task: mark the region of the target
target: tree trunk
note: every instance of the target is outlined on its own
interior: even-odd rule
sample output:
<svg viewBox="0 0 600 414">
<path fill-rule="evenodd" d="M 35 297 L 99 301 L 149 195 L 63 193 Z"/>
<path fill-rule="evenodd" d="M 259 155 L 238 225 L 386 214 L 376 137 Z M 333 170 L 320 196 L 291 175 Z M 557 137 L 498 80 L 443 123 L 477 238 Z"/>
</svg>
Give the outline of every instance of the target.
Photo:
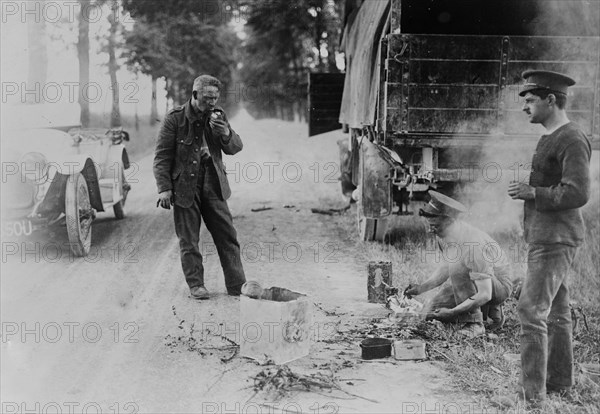
<svg viewBox="0 0 600 414">
<path fill-rule="evenodd" d="M 119 25 L 118 10 L 113 9 L 108 18 L 110 25 L 108 41 L 108 51 L 109 57 L 108 68 L 111 82 L 112 96 L 112 107 L 110 125 L 112 127 L 116 127 L 121 126 L 120 101 L 120 89 L 117 77 L 117 71 L 119 67 L 117 63 L 115 50 L 116 46 L 116 35 Z"/>
<path fill-rule="evenodd" d="M 89 30 L 90 0 L 79 0 L 81 8 L 79 18 L 79 30 L 77 48 L 79 64 L 79 97 L 78 101 L 80 106 L 80 122 L 83 127 L 88 127 L 90 123 L 90 110 L 88 93 L 89 83 Z"/>
<path fill-rule="evenodd" d="M 152 89 L 151 104 L 150 125 L 154 126 L 156 122 L 158 117 L 157 102 L 157 80 L 155 76 L 152 76 Z"/>
<path fill-rule="evenodd" d="M 167 94 L 166 96 L 166 100 L 165 115 L 168 113 L 169 109 L 169 101 L 171 97 L 170 90 L 170 86 L 171 82 L 169 78 L 165 77 L 165 86 Z"/>
<path fill-rule="evenodd" d="M 336 58 L 335 53 L 336 55 L 336 49 L 333 37 L 330 32 L 328 32 L 327 43 L 327 49 L 328 53 L 327 60 L 327 73 L 338 73 L 340 72 L 337 67 Z"/>
<path fill-rule="evenodd" d="M 27 93 L 25 97 L 27 103 L 44 103 L 46 99 L 42 92 L 46 83 L 47 77 L 48 60 L 46 44 L 46 29 L 45 20 L 41 18 L 39 22 L 34 21 L 37 19 L 27 18 L 28 32 L 28 57 L 29 65 L 27 86 L 26 91 L 35 91 L 35 93 Z M 36 3 L 43 3 L 43 1 L 36 1 Z"/>
<path fill-rule="evenodd" d="M 317 13 L 315 19 L 315 34 L 314 32 L 315 40 L 315 45 L 317 49 L 318 53 L 318 60 L 317 71 L 322 73 L 324 68 L 323 62 L 323 58 L 321 50 L 322 43 L 323 23 L 323 12 L 324 14 L 323 5 L 323 1 L 320 2 L 320 7 L 317 8 Z"/>
<path fill-rule="evenodd" d="M 327 44 L 328 56 L 327 60 L 328 64 L 328 73 L 338 73 L 341 71 L 337 68 L 336 57 L 336 53 L 338 50 L 343 22 L 340 17 L 343 13 L 342 1 L 330 1 L 328 8 L 329 13 L 328 13 L 326 25 L 327 37 Z"/>
</svg>

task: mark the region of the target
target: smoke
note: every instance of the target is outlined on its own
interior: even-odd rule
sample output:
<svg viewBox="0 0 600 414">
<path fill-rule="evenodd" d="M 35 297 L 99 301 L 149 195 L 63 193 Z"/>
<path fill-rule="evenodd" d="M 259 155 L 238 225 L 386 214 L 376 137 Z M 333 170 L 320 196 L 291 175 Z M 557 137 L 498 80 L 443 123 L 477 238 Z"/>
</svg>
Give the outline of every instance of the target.
<svg viewBox="0 0 600 414">
<path fill-rule="evenodd" d="M 537 0 L 535 16 L 528 28 L 531 36 L 544 36 L 533 43 L 537 46 L 528 51 L 531 68 L 553 70 L 566 73 L 576 79 L 577 85 L 569 90 L 567 113 L 571 121 L 577 122 L 589 137 L 591 133 L 594 106 L 592 97 L 596 82 L 600 28 L 600 1 L 577 0 L 569 1 Z M 513 112 L 511 117 L 505 112 L 507 124 L 504 130 L 488 131 L 492 138 L 477 149 L 476 163 L 472 163 L 471 173 L 459 195 L 471 210 L 467 220 L 485 231 L 492 233 L 522 231 L 523 201 L 512 200 L 506 192 L 511 181 L 529 182 L 532 156 L 538 139 L 545 131 L 542 126 L 528 124 L 525 114 Z M 591 164 L 592 189 L 591 198 L 583 213 L 595 210 L 596 217 L 600 203 L 600 168 L 598 164 L 598 154 L 596 151 Z M 520 107 L 518 95 L 514 94 L 515 102 L 507 102 L 507 109 L 515 110 Z M 459 130 L 465 132 L 478 129 L 471 124 L 464 124 Z M 494 123 L 486 119 L 479 119 L 477 125 L 489 125 Z M 506 131 L 522 136 L 518 140 L 505 135 Z M 546 36 L 579 36 L 574 38 L 554 39 Z M 455 157 L 454 162 L 459 165 L 465 161 Z M 520 74 L 514 73 L 514 80 Z M 546 63 L 552 61 L 561 63 Z"/>
<path fill-rule="evenodd" d="M 600 36 L 600 27 L 598 23 L 600 20 L 600 3 L 596 0 L 571 0 L 567 1 L 545 0 L 537 0 L 536 16 L 530 23 L 529 29 L 533 35 L 551 35 L 574 36 Z"/>
<path fill-rule="evenodd" d="M 488 233 L 498 233 L 513 232 L 522 233 L 523 201 L 513 200 L 508 194 L 509 183 L 515 181 L 528 183 L 531 170 L 531 161 L 534 150 L 535 142 L 529 140 L 513 141 L 495 140 L 500 142 L 491 142 L 480 147 L 478 161 L 467 165 L 468 177 L 461 189 L 460 196 L 470 209 L 466 220 Z"/>
</svg>

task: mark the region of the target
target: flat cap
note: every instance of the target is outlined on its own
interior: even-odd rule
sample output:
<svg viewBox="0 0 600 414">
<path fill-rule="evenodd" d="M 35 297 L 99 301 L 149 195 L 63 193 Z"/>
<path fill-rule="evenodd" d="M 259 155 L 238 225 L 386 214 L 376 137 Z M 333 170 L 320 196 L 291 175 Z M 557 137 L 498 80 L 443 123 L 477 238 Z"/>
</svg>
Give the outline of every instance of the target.
<svg viewBox="0 0 600 414">
<path fill-rule="evenodd" d="M 419 210 L 419 216 L 446 216 L 454 218 L 463 213 L 467 212 L 467 208 L 461 203 L 447 196 L 435 191 L 431 190 L 430 189 L 429 194 L 431 198 L 429 202 L 424 208 Z"/>
<path fill-rule="evenodd" d="M 567 93 L 567 88 L 575 84 L 575 80 L 563 74 L 551 71 L 537 70 L 528 70 L 522 73 L 522 77 L 525 79 L 525 83 L 519 95 L 523 96 L 528 92 L 535 90 L 547 90 L 551 92 L 555 92 L 565 94 Z"/>
</svg>

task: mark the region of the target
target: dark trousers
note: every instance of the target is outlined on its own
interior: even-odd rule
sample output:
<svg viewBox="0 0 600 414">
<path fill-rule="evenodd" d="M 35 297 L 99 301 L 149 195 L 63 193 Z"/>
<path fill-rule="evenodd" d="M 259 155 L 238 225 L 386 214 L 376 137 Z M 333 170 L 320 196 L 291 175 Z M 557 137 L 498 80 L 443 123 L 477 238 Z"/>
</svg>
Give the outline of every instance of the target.
<svg viewBox="0 0 600 414">
<path fill-rule="evenodd" d="M 569 388 L 573 383 L 572 362 L 573 358 L 572 343 L 572 330 L 567 281 L 567 275 L 573 261 L 577 248 L 560 244 L 530 244 L 528 250 L 528 269 L 521 293 L 518 308 L 521 325 L 521 378 L 524 394 L 527 399 L 540 401 L 545 399 L 547 385 L 556 388 Z"/>
<path fill-rule="evenodd" d="M 240 255 L 240 249 L 231 214 L 226 201 L 222 199 L 217 175 L 213 164 L 210 162 L 201 164 L 196 192 L 192 206 L 184 208 L 174 205 L 174 218 L 176 234 L 179 240 L 181 264 L 186 281 L 189 287 L 204 286 L 204 271 L 202 254 L 199 249 L 200 229 L 202 218 L 211 234 L 218 253 L 225 278 L 225 283 L 228 289 L 235 288 L 246 282 Z"/>
<path fill-rule="evenodd" d="M 461 323 L 474 322 L 482 322 L 485 314 L 486 319 L 490 307 L 502 304 L 509 296 L 512 290 L 512 284 L 509 270 L 504 268 L 495 269 L 496 276 L 492 278 L 492 299 L 487 303 L 480 307 L 474 308 L 467 312 L 463 313 L 452 319 L 444 322 L 457 322 Z M 433 310 L 440 308 L 453 308 L 475 294 L 477 290 L 467 271 L 450 275 L 450 283 L 445 284 L 433 299 L 429 306 Z"/>
</svg>

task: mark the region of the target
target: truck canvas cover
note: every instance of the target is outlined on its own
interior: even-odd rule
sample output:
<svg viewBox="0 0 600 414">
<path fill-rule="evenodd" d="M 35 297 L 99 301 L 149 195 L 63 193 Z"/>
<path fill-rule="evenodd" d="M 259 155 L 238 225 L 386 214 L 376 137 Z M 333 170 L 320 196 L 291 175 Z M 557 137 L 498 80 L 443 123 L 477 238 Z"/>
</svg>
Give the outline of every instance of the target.
<svg viewBox="0 0 600 414">
<path fill-rule="evenodd" d="M 345 82 L 340 114 L 340 123 L 344 123 L 353 128 L 361 128 L 365 125 L 371 125 L 374 119 L 380 78 L 379 64 L 380 60 L 380 50 L 378 46 L 380 42 L 389 11 L 389 0 L 365 0 L 359 9 L 354 10 L 348 18 L 348 23 L 354 22 L 354 24 L 347 24 L 342 39 L 342 49 L 345 53 L 347 62 Z"/>
</svg>

